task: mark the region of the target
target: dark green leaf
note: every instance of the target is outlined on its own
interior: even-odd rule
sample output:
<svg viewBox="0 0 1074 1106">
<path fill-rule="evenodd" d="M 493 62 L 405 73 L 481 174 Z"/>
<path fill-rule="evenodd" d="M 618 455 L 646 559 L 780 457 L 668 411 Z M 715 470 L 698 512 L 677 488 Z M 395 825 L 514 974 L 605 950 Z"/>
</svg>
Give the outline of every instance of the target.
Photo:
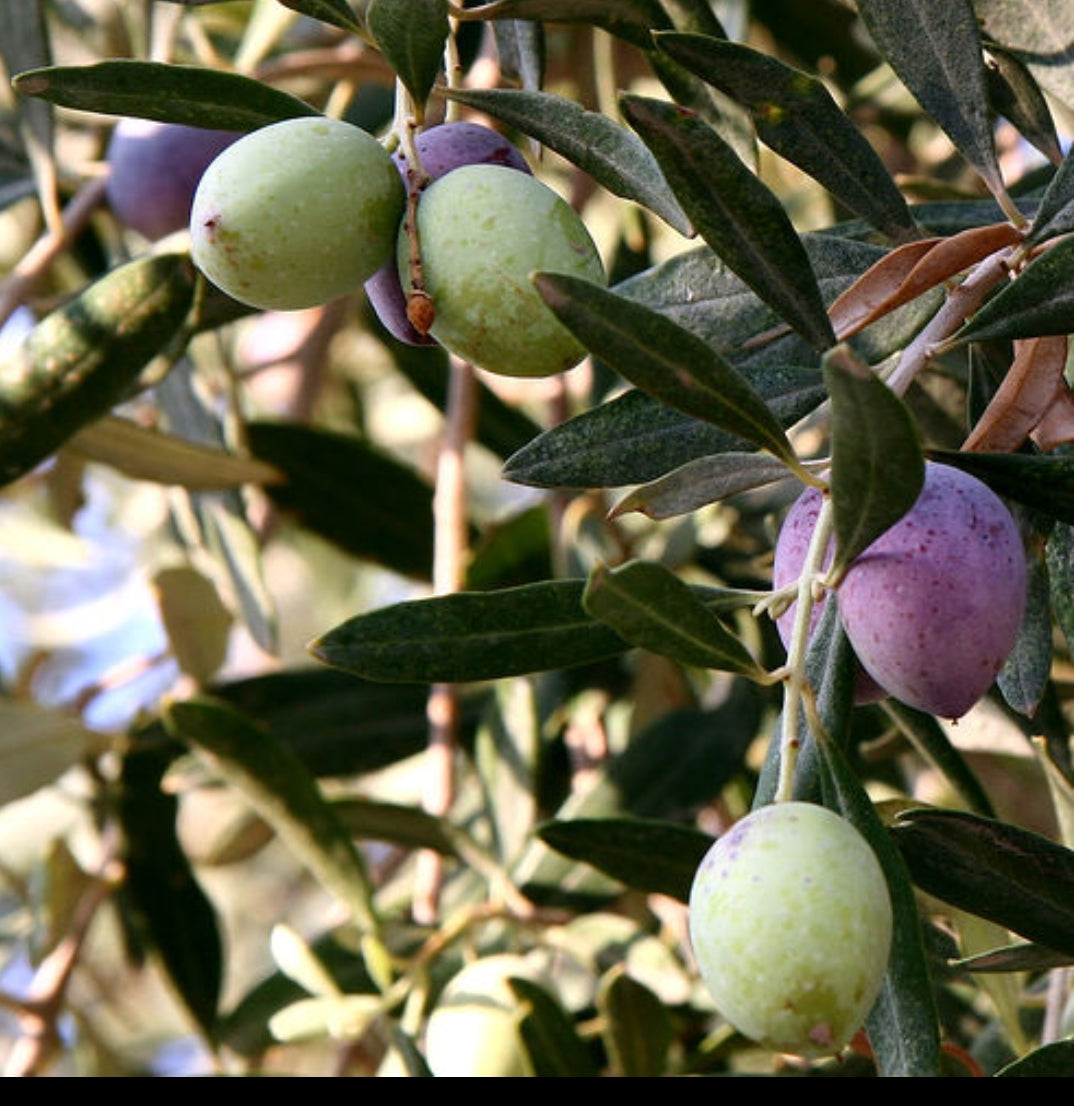
<svg viewBox="0 0 1074 1106">
<path fill-rule="evenodd" d="M 638 305 L 629 307 L 616 294 L 593 283 L 562 274 L 540 273 L 533 278 L 544 301 L 577 338 L 619 374 L 669 406 L 749 440 L 795 466 L 798 460 L 778 420 L 748 381 L 701 340 L 661 314 Z"/>
<path fill-rule="evenodd" d="M 629 646 L 608 627 L 587 615 L 582 605 L 584 580 L 545 581 L 492 592 L 464 592 L 406 601 L 353 617 L 319 637 L 310 647 L 313 655 L 323 662 L 369 679 L 386 681 L 461 682 L 499 678 L 594 662 L 622 653 Z"/>
<path fill-rule="evenodd" d="M 1045 545 L 1046 564 L 1049 581 L 1051 606 L 1056 624 L 1066 640 L 1069 647 L 1074 648 L 1074 529 L 1070 523 L 1063 522 L 1055 525 L 1047 537 Z"/>
<path fill-rule="evenodd" d="M 908 407 L 870 368 L 857 362 L 842 346 L 825 359 L 825 376 L 831 397 L 831 450 L 832 464 L 830 480 L 835 542 L 832 570 L 838 572 L 908 511 L 919 495 L 924 479 L 924 458 L 917 424 Z"/>
<path fill-rule="evenodd" d="M 916 809 L 902 813 L 891 829 L 917 886 L 945 902 L 1007 928 L 1025 938 L 1068 954 L 1074 953 L 1074 852 L 1035 832 L 1003 822 L 959 811 Z"/>
<path fill-rule="evenodd" d="M 888 1077 L 933 1077 L 940 1068 L 940 1027 L 922 934 L 917 900 L 902 859 L 863 785 L 836 744 L 823 738 L 817 743 L 826 805 L 841 812 L 868 840 L 884 872 L 892 902 L 894 922 L 891 954 L 882 990 L 866 1022 L 871 1046 L 881 1075 Z"/>
<path fill-rule="evenodd" d="M 587 110 L 573 100 L 550 93 L 508 89 L 457 89 L 449 93 L 449 97 L 494 117 L 528 135 L 578 166 L 610 192 L 646 207 L 665 220 L 672 228 L 687 236 L 693 233 L 692 226 L 671 192 L 656 160 L 637 135 L 600 112 Z"/>
<path fill-rule="evenodd" d="M 507 460 L 503 475 L 518 483 L 541 487 L 619 487 L 655 479 L 696 458 L 749 448 L 751 443 L 736 435 L 686 416 L 658 401 L 639 389 L 630 391 L 546 431 Z M 818 406 L 825 394 L 818 372 L 789 369 L 784 372 L 767 374 L 758 382 L 776 419 L 788 427 Z"/>
<path fill-rule="evenodd" d="M 363 24 L 346 0 L 279 0 L 282 5 L 309 17 L 350 32 L 363 33 Z M 360 9 L 368 5 L 368 0 L 356 0 Z"/>
<path fill-rule="evenodd" d="M 176 750 L 162 743 L 133 744 L 123 758 L 117 791 L 117 815 L 121 833 L 124 870 L 121 898 L 134 914 L 141 939 L 160 956 L 171 981 L 199 1027 L 208 1033 L 215 1027 L 224 974 L 223 942 L 214 908 L 198 882 L 178 837 L 176 821 L 179 809 L 177 796 L 160 786 Z"/>
<path fill-rule="evenodd" d="M 1048 1043 L 1010 1063 L 995 1073 L 996 1077 L 1033 1077 L 1037 1078 L 1056 1077 L 1070 1077 L 1074 1072 L 1074 1040 L 1066 1039 Z"/>
<path fill-rule="evenodd" d="M 1021 135 L 1055 165 L 1063 160 L 1063 150 L 1048 101 L 1026 65 L 1013 54 L 997 47 L 994 43 L 988 43 L 986 74 L 991 104 L 996 112 L 1006 118 L 1017 128 Z"/>
<path fill-rule="evenodd" d="M 1036 245 L 1050 238 L 1065 234 L 1074 229 L 1074 151 L 1070 151 L 1062 162 L 1045 190 L 1036 213 L 1026 235 L 1025 242 L 1027 246 Z"/>
<path fill-rule="evenodd" d="M 278 467 L 287 480 L 265 488 L 274 503 L 304 526 L 357 557 L 378 563 L 402 574 L 424 579 L 431 576 L 433 548 L 432 488 L 414 469 L 358 437 L 298 424 L 253 421 L 246 427 L 251 454 Z"/>
<path fill-rule="evenodd" d="M 1074 235 L 1061 239 L 1034 259 L 1010 282 L 1002 286 L 966 323 L 954 336 L 960 342 L 1026 338 L 1053 335 L 1064 335 L 1074 332 L 1074 282 L 1070 276 L 1074 262 Z"/>
<path fill-rule="evenodd" d="M 501 74 L 505 81 L 529 91 L 540 90 L 544 84 L 547 50 L 544 26 L 535 20 L 494 20 L 493 28 Z"/>
<path fill-rule="evenodd" d="M 946 0 L 940 5 L 931 0 L 859 0 L 858 11 L 869 33 L 883 55 L 910 92 L 939 125 L 970 164 L 975 168 L 995 197 L 1006 195 L 994 144 L 992 119 L 989 111 L 981 37 L 971 0 Z"/>
<path fill-rule="evenodd" d="M 617 516 L 632 511 L 637 511 L 653 519 L 664 519 L 689 513 L 712 503 L 792 477 L 784 463 L 763 454 L 732 451 L 689 461 L 654 481 L 648 482 L 618 502 L 613 510 Z"/>
<path fill-rule="evenodd" d="M 588 864 L 627 886 L 648 893 L 662 894 L 687 904 L 696 869 L 714 840 L 711 836 L 693 828 L 657 819 L 610 818 L 577 818 L 546 823 L 536 831 L 541 840 L 563 855 Z"/>
<path fill-rule="evenodd" d="M 588 612 L 612 627 L 618 635 L 635 646 L 669 657 L 682 664 L 737 673 L 763 680 L 766 674 L 739 639 L 734 636 L 688 585 L 658 562 L 634 560 L 616 568 L 598 567 L 591 573 L 582 601 Z"/>
<path fill-rule="evenodd" d="M 974 475 L 1003 497 L 1022 504 L 1048 518 L 1074 525 L 1074 456 L 1066 453 L 1037 454 L 977 452 L 931 448 L 927 454 L 931 459 L 948 464 Z"/>
<path fill-rule="evenodd" d="M 1020 58 L 1043 88 L 1053 94 L 1069 108 L 1074 108 L 1074 10 L 1066 0 L 975 0 L 974 7 L 984 33 Z"/>
<path fill-rule="evenodd" d="M 444 64 L 444 52 L 450 31 L 447 0 L 368 0 L 365 10 L 366 26 L 375 43 L 411 96 L 419 112 L 423 113 L 426 101 Z"/>
<path fill-rule="evenodd" d="M 532 20 L 547 23 L 575 23 L 592 24 L 614 35 L 643 48 L 650 46 L 650 30 L 661 28 L 670 29 L 671 24 L 658 0 L 488 0 L 488 2 L 471 5 L 456 13 L 461 20 L 506 19 Z"/>
<path fill-rule="evenodd" d="M 627 974 L 624 966 L 620 965 L 609 972 L 602 982 L 597 999 L 598 1009 L 601 1013 L 602 1033 L 614 1069 L 618 1077 L 655 1078 L 667 1074 L 668 1054 L 675 1036 L 668 1009 L 650 989 Z"/>
<path fill-rule="evenodd" d="M 576 1029 L 573 1021 L 557 999 L 538 983 L 521 977 L 513 977 L 507 980 L 523 1011 L 518 1022 L 518 1030 L 530 1059 L 534 1076 L 538 1078 L 583 1078 L 600 1076 L 600 1072 L 588 1048 Z"/>
<path fill-rule="evenodd" d="M 173 736 L 194 746 L 230 786 L 236 789 L 274 830 L 325 889 L 351 911 L 355 922 L 367 931 L 376 931 L 379 925 L 372 900 L 372 888 L 364 862 L 340 819 L 318 788 L 317 783 L 293 751 L 224 701 L 206 696 L 171 703 L 164 712 L 164 722 Z"/>
<path fill-rule="evenodd" d="M 818 350 L 836 343 L 809 258 L 781 202 L 742 161 L 726 141 L 697 116 L 666 102 L 627 94 L 620 100 L 625 117 L 653 152 L 679 202 L 702 238 L 752 290 Z"/>
<path fill-rule="evenodd" d="M 125 59 L 115 59 L 82 66 L 56 66 L 31 70 L 15 75 L 14 86 L 23 95 L 38 97 L 63 107 L 111 115 L 153 119 L 167 122 L 244 132 L 285 119 L 319 114 L 313 107 L 297 97 L 242 74 L 198 66 Z"/>
<path fill-rule="evenodd" d="M 1020 632 L 1013 648 L 997 677 L 997 686 L 1007 704 L 1014 710 L 1027 717 L 1032 717 L 1042 701 L 1052 672 L 1053 650 L 1051 608 L 1049 600 L 1049 583 L 1043 562 L 1040 558 L 1032 555 L 1029 559 L 1029 572 L 1027 605 Z"/>
<path fill-rule="evenodd" d="M 920 233 L 898 187 L 870 143 L 836 103 L 828 89 L 818 78 L 741 44 L 704 35 L 664 31 L 656 36 L 657 45 L 676 61 L 740 102 L 751 114 L 759 139 L 822 184 L 843 203 L 896 242 L 916 237 Z"/>
<path fill-rule="evenodd" d="M 190 311 L 195 285 L 193 268 L 185 254 L 163 252 L 124 263 L 97 279 L 38 323 L 25 341 L 0 364 L 0 481 L 8 482 L 27 472 L 58 449 L 69 437 L 128 397 L 144 368 L 177 337 Z"/>
</svg>

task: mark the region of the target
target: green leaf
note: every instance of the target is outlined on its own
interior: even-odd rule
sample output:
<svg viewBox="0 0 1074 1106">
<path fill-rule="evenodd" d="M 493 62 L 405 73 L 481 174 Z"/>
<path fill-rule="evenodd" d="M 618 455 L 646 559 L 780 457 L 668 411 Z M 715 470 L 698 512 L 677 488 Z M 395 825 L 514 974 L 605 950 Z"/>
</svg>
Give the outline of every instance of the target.
<svg viewBox="0 0 1074 1106">
<path fill-rule="evenodd" d="M 1049 584 L 1043 560 L 1034 554 L 1029 559 L 1029 567 L 1027 605 L 1018 637 L 997 677 L 997 686 L 1008 706 L 1028 718 L 1033 717 L 1044 698 L 1051 675 L 1054 654 Z"/>
<path fill-rule="evenodd" d="M 591 573 L 582 601 L 587 611 L 612 627 L 619 636 L 633 645 L 668 657 L 682 664 L 743 674 L 765 682 L 767 674 L 742 643 L 683 581 L 658 562 L 635 560 L 616 568 L 598 567 Z"/>
<path fill-rule="evenodd" d="M 1065 1039 L 1048 1043 L 1006 1065 L 995 1073 L 995 1077 L 1069 1077 L 1074 1070 L 1074 1040 Z"/>
<path fill-rule="evenodd" d="M 924 479 L 924 457 L 916 423 L 906 404 L 868 367 L 857 362 L 844 347 L 839 347 L 825 359 L 825 376 L 831 397 L 831 472 L 830 481 L 835 547 L 831 570 L 836 574 L 910 509 L 920 493 Z"/>
<path fill-rule="evenodd" d="M 661 894 L 687 904 L 696 870 L 714 840 L 711 836 L 693 828 L 658 819 L 608 817 L 555 820 L 537 827 L 537 837 L 563 855 L 588 864 L 627 886 L 648 893 Z"/>
<path fill-rule="evenodd" d="M 518 1022 L 518 1031 L 529 1056 L 534 1076 L 538 1078 L 593 1078 L 601 1074 L 584 1040 L 576 1029 L 570 1016 L 557 999 L 543 987 L 531 980 L 521 977 L 512 977 L 507 981 L 520 1005 L 522 1012 Z"/>
<path fill-rule="evenodd" d="M 940 1065 L 940 1029 L 915 893 L 897 848 L 877 814 L 872 801 L 848 761 L 835 743 L 822 737 L 817 743 L 825 804 L 842 813 L 859 830 L 871 846 L 885 874 L 891 896 L 894 920 L 892 946 L 887 973 L 879 996 L 865 1023 L 880 1073 L 886 1077 L 929 1077 L 937 1075 Z"/>
<path fill-rule="evenodd" d="M 1069 108 L 1074 108 L 1074 9 L 1064 0 L 974 0 L 975 12 L 985 34 L 1020 58 L 1043 88 L 1053 94 Z"/>
<path fill-rule="evenodd" d="M 639 389 L 630 391 L 547 430 L 508 459 L 503 470 L 505 477 L 517 483 L 539 487 L 574 487 L 581 488 L 620 487 L 655 479 L 697 458 L 747 449 L 752 444 L 739 436 L 677 412 Z M 766 374 L 757 387 L 771 392 L 766 401 L 780 424 L 789 427 L 818 406 L 825 394 L 818 372 L 789 369 L 785 372 Z"/>
<path fill-rule="evenodd" d="M 368 0 L 365 10 L 365 24 L 376 45 L 407 90 L 421 113 L 443 65 L 445 49 L 450 30 L 447 0 Z"/>
<path fill-rule="evenodd" d="M 624 652 L 629 645 L 612 630 L 587 614 L 582 605 L 584 580 L 544 581 L 491 592 L 462 592 L 396 603 L 349 619 L 317 638 L 309 649 L 322 662 L 372 680 L 412 682 L 468 682 L 538 672 L 604 660 Z"/>
<path fill-rule="evenodd" d="M 227 783 L 244 797 L 326 890 L 351 911 L 356 923 L 374 933 L 380 926 L 372 899 L 372 886 L 362 858 L 345 827 L 296 754 L 226 702 L 206 695 L 169 704 L 164 713 L 164 722 L 173 736 L 194 746 Z"/>
<path fill-rule="evenodd" d="M 992 42 L 987 42 L 986 72 L 990 101 L 995 112 L 1010 121 L 1025 139 L 1035 147 L 1051 163 L 1060 164 L 1063 159 L 1063 148 L 1053 118 L 1050 104 L 1024 61 Z"/>
<path fill-rule="evenodd" d="M 223 942 L 215 910 L 197 880 L 178 837 L 176 821 L 179 809 L 177 796 L 162 787 L 162 780 L 177 751 L 169 743 L 133 743 L 123 758 L 118 782 L 116 811 L 120 830 L 124 878 L 120 897 L 133 914 L 139 938 L 159 955 L 170 979 L 197 1024 L 209 1034 L 215 1029 L 224 973 Z"/>
<path fill-rule="evenodd" d="M 616 294 L 596 284 L 563 274 L 539 273 L 533 278 L 542 297 L 561 322 L 585 345 L 622 376 L 667 405 L 748 439 L 795 467 L 798 461 L 781 425 L 749 382 L 704 342 L 658 312 L 636 305 L 629 307 Z"/>
<path fill-rule="evenodd" d="M 299 13 L 346 31 L 363 34 L 365 29 L 362 21 L 346 0 L 278 0 L 282 5 Z M 359 11 L 364 7 L 368 7 L 369 0 L 355 0 Z"/>
<path fill-rule="evenodd" d="M 858 10 L 865 27 L 886 60 L 921 106 L 932 116 L 998 199 L 1006 194 L 995 148 L 992 119 L 989 110 L 980 30 L 971 0 L 946 0 L 940 5 L 931 0 L 859 0 Z"/>
<path fill-rule="evenodd" d="M 835 101 L 824 83 L 814 76 L 738 43 L 699 34 L 661 32 L 655 36 L 657 45 L 673 59 L 741 103 L 750 112 L 758 137 L 769 147 L 824 185 L 836 198 L 896 242 L 917 237 L 920 232 L 894 180 L 872 146 Z"/>
<path fill-rule="evenodd" d="M 1074 235 L 1061 239 L 1034 259 L 1011 281 L 1001 286 L 955 334 L 954 338 L 961 343 L 994 339 L 1013 339 L 1074 333 L 1074 282 L 1070 278 L 1074 261 Z"/>
<path fill-rule="evenodd" d="M 137 117 L 202 127 L 245 132 L 284 119 L 319 114 L 316 109 L 297 97 L 248 76 L 207 67 L 127 59 L 114 59 L 81 66 L 54 66 L 25 71 L 14 76 L 13 85 L 20 94 L 40 98 L 62 107 L 110 115 Z"/>
<path fill-rule="evenodd" d="M 1074 455 L 1062 452 L 1046 454 L 979 452 L 930 448 L 927 452 L 930 459 L 950 465 L 976 476 L 1001 496 L 1021 504 L 1046 517 L 1068 524 L 1074 524 Z"/>
<path fill-rule="evenodd" d="M 1074 229 L 1074 150 L 1065 157 L 1054 175 L 1049 181 L 1025 238 L 1025 246 L 1037 245 L 1050 238 L 1068 233 Z"/>
<path fill-rule="evenodd" d="M 194 290 L 194 270 L 184 253 L 160 253 L 125 262 L 96 280 L 40 321 L 22 344 L 0 364 L 0 483 L 15 480 L 52 454 L 72 435 L 128 397 L 144 368 L 176 338 L 190 311 Z"/>
<path fill-rule="evenodd" d="M 728 143 L 700 118 L 669 103 L 629 94 L 621 98 L 623 114 L 653 152 L 679 202 L 705 242 L 748 286 L 814 347 L 823 351 L 836 342 L 807 253 L 781 202 L 741 160 Z"/>
<path fill-rule="evenodd" d="M 274 465 L 286 478 L 265 488 L 276 507 L 292 516 L 299 524 L 359 558 L 368 560 L 414 578 L 429 579 L 432 569 L 433 544 L 432 487 L 414 469 L 362 439 L 350 435 L 295 423 L 252 421 L 246 428 L 249 447 L 254 457 Z"/>
<path fill-rule="evenodd" d="M 947 903 L 1008 928 L 1016 934 L 1066 954 L 1074 954 L 1074 852 L 1031 830 L 965 812 L 934 809 L 913 809 L 900 814 L 891 831 L 919 888 Z"/>
<path fill-rule="evenodd" d="M 547 23 L 575 23 L 592 24 L 643 49 L 650 46 L 650 32 L 654 29 L 663 28 L 670 29 L 671 23 L 658 0 L 491 0 L 462 8 L 454 14 L 462 22 L 488 19 L 499 20 L 506 19 L 531 20 Z"/>
<path fill-rule="evenodd" d="M 448 93 L 449 98 L 489 114 L 550 148 L 580 168 L 611 193 L 644 206 L 665 220 L 673 229 L 686 236 L 692 235 L 693 228 L 671 191 L 653 155 L 637 135 L 602 113 L 586 109 L 573 100 L 552 93 L 509 89 L 456 89 Z"/>
<path fill-rule="evenodd" d="M 617 517 L 634 510 L 657 520 L 686 514 L 723 499 L 763 487 L 792 477 L 784 463 L 763 454 L 732 451 L 689 461 L 656 480 L 646 483 L 616 503 L 613 511 Z"/>
<path fill-rule="evenodd" d="M 618 965 L 603 977 L 596 1004 L 601 1015 L 602 1035 L 614 1070 L 619 1077 L 653 1078 L 666 1075 L 670 1048 L 675 1037 L 669 1011 L 652 990 L 628 975 L 624 965 Z"/>
</svg>

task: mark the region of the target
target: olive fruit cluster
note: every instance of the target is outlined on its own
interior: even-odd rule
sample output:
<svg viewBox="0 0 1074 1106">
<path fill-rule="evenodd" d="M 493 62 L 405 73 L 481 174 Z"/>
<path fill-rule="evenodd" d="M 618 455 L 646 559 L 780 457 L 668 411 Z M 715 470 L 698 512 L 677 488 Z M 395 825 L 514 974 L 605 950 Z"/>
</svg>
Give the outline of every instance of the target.
<svg viewBox="0 0 1074 1106">
<path fill-rule="evenodd" d="M 758 807 L 736 823 L 710 847 L 695 874 L 689 900 L 689 932 L 698 969 L 720 1013 L 740 1032 L 768 1049 L 812 1058 L 836 1055 L 863 1025 L 880 991 L 887 968 L 893 931 L 893 912 L 885 875 L 870 845 L 851 823 L 827 808 L 807 802 L 789 801 Z"/>
<path fill-rule="evenodd" d="M 491 129 L 472 124 L 445 124 L 420 133 L 414 143 L 423 172 L 414 172 L 402 154 L 392 155 L 374 136 L 344 121 L 311 115 L 254 129 L 226 149 L 204 170 L 189 217 L 193 261 L 210 281 L 240 302 L 259 309 L 296 309 L 318 305 L 365 286 L 372 306 L 392 334 L 415 345 L 433 341 L 482 369 L 513 376 L 545 376 L 568 369 L 581 360 L 586 350 L 544 304 L 530 278 L 535 271 L 552 271 L 604 282 L 601 256 L 580 217 L 558 193 L 532 175 L 521 153 Z M 432 307 L 428 324 L 417 328 L 407 316 L 405 288 L 423 291 Z"/>
<path fill-rule="evenodd" d="M 923 488 L 911 509 L 852 562 L 834 594 L 841 620 L 862 669 L 857 688 L 859 702 L 889 695 L 917 710 L 956 720 L 987 693 L 1012 651 L 1021 628 L 1026 602 L 1028 569 L 1024 547 L 1017 524 L 1003 501 L 979 479 L 951 466 L 928 461 Z M 821 506 L 821 493 L 809 488 L 797 499 L 786 516 L 776 543 L 772 585 L 777 588 L 791 584 L 799 575 Z M 780 635 L 788 642 L 794 614 L 794 606 L 779 618 Z"/>
</svg>

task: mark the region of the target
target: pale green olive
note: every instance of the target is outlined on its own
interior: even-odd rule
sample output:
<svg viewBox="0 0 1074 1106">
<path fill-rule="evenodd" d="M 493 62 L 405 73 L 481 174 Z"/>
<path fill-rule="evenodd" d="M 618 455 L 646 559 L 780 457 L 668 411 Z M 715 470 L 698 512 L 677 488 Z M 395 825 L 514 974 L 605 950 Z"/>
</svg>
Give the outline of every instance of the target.
<svg viewBox="0 0 1074 1106">
<path fill-rule="evenodd" d="M 421 195 L 417 211 L 417 228 L 425 289 L 436 313 L 428 333 L 456 356 L 490 372 L 517 377 L 543 377 L 569 369 L 582 360 L 587 351 L 543 302 L 531 278 L 536 271 L 550 271 L 603 283 L 606 275 L 596 246 L 579 214 L 551 187 L 532 176 L 500 165 L 475 164 L 458 168 L 432 182 Z M 398 242 L 398 263 L 403 289 L 410 288 L 410 242 L 403 228 Z"/>
<path fill-rule="evenodd" d="M 311 116 L 287 120 L 252 131 L 227 148 L 207 168 L 195 193 L 190 222 L 192 259 L 208 279 L 239 302 L 261 309 L 299 309 L 323 304 L 356 289 L 393 254 L 396 233 L 405 208 L 405 190 L 389 154 L 373 136 L 354 125 L 325 117 Z"/>
<path fill-rule="evenodd" d="M 813 1057 L 836 1055 L 863 1024 L 878 995 L 888 964 L 893 924 L 892 907 L 885 877 L 870 845 L 856 828 L 831 810 L 808 802 L 782 802 L 754 809 L 714 843 L 696 873 L 689 903 L 690 934 L 699 970 L 719 1012 L 744 1035 L 774 1051 Z"/>
</svg>

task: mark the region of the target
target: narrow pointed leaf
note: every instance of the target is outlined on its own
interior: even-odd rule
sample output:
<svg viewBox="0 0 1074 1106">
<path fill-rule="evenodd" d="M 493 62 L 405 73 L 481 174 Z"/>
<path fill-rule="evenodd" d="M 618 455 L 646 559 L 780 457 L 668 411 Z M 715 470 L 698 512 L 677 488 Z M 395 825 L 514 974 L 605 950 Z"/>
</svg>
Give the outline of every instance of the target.
<svg viewBox="0 0 1074 1106">
<path fill-rule="evenodd" d="M 484 112 L 523 132 L 576 165 L 613 194 L 640 204 L 664 219 L 673 229 L 686 236 L 692 235 L 693 227 L 670 189 L 653 155 L 637 135 L 602 113 L 588 110 L 571 99 L 546 92 L 505 89 L 458 89 L 449 93 L 449 98 Z"/>
<path fill-rule="evenodd" d="M 1050 106 L 1040 86 L 1023 60 L 992 42 L 987 42 L 986 78 L 991 103 L 995 111 L 1013 124 L 1024 138 L 1043 154 L 1047 160 L 1057 165 L 1063 160 L 1063 147 L 1057 131 Z"/>
<path fill-rule="evenodd" d="M 310 647 L 313 655 L 322 662 L 373 680 L 413 682 L 462 682 L 491 679 L 589 663 L 615 656 L 630 646 L 610 628 L 589 616 L 582 606 L 584 580 L 549 581 L 491 592 L 462 592 L 393 604 L 349 619 L 319 637 Z"/>
<path fill-rule="evenodd" d="M 971 0 L 946 0 L 938 4 L 931 0 L 859 0 L 858 11 L 868 32 L 904 85 L 939 125 L 997 198 L 1006 193 L 995 149 L 992 118 L 989 112 L 981 36 Z"/>
<path fill-rule="evenodd" d="M 974 8 L 985 34 L 1018 57 L 1044 89 L 1072 108 L 1074 104 L 1074 10 L 1066 0 L 974 0 Z"/>
<path fill-rule="evenodd" d="M 490 0 L 465 7 L 458 5 L 459 10 L 454 13 L 460 21 L 513 19 L 534 20 L 546 23 L 576 23 L 591 24 L 644 49 L 651 45 L 650 32 L 654 29 L 670 29 L 671 23 L 659 0 Z"/>
<path fill-rule="evenodd" d="M 648 893 L 663 894 L 685 904 L 689 901 L 690 889 L 699 864 L 714 841 L 711 836 L 691 827 L 657 819 L 608 817 L 604 818 L 575 818 L 549 822 L 538 828 L 538 836 L 552 848 L 566 856 L 587 863 L 627 886 Z"/>
<path fill-rule="evenodd" d="M 636 511 L 654 519 L 664 519 L 686 514 L 722 499 L 762 487 L 790 477 L 787 467 L 780 461 L 763 454 L 733 451 L 690 461 L 667 474 L 636 489 L 618 502 L 610 513 L 610 518 Z"/>
<path fill-rule="evenodd" d="M 522 1012 L 518 1022 L 518 1031 L 526 1049 L 535 1078 L 577 1078 L 598 1077 L 601 1073 L 586 1043 L 575 1027 L 575 1022 L 556 997 L 538 983 L 523 977 L 512 977 L 507 982 L 519 1001 Z"/>
<path fill-rule="evenodd" d="M 444 52 L 450 30 L 447 0 L 368 0 L 365 11 L 365 25 L 374 42 L 409 93 L 421 112 L 444 64 Z"/>
<path fill-rule="evenodd" d="M 625 117 L 653 152 L 679 202 L 705 242 L 752 290 L 818 350 L 836 344 L 814 271 L 800 239 L 780 201 L 740 159 L 730 145 L 699 117 L 670 103 L 634 95 L 626 95 L 620 100 Z"/>
<path fill-rule="evenodd" d="M 637 560 L 613 569 L 601 567 L 591 573 L 583 599 L 586 611 L 608 624 L 624 639 L 632 644 L 669 657 L 683 664 L 763 678 L 766 674 L 745 647 L 683 581 L 657 562 Z"/>
<path fill-rule="evenodd" d="M 346 0 L 279 0 L 282 5 L 299 13 L 349 32 L 364 33 L 364 28 L 362 21 Z M 368 6 L 368 0 L 364 3 Z"/>
<path fill-rule="evenodd" d="M 700 339 L 661 314 L 637 304 L 627 304 L 620 297 L 594 283 L 562 274 L 540 273 L 533 278 L 544 301 L 581 342 L 625 378 L 667 405 L 740 435 L 793 465 L 797 461 L 782 426 L 747 380 Z"/>
<path fill-rule="evenodd" d="M 888 968 L 881 991 L 866 1021 L 871 1045 L 882 1077 L 931 1077 L 938 1074 L 940 1065 L 940 1029 L 915 893 L 899 853 L 860 780 L 835 742 L 822 737 L 817 744 L 826 804 L 841 812 L 866 838 L 883 870 L 892 902 L 894 925 Z"/>
<path fill-rule="evenodd" d="M 357 924 L 374 932 L 379 926 L 372 900 L 372 886 L 363 860 L 341 820 L 318 788 L 315 780 L 292 750 L 224 701 L 205 697 L 170 703 L 165 712 L 165 723 L 175 737 L 188 742 L 201 752 L 228 783 L 244 796 L 330 894 L 351 910 Z"/>
<path fill-rule="evenodd" d="M 902 194 L 872 146 L 836 102 L 820 79 L 742 44 L 698 34 L 662 32 L 655 37 L 658 47 L 679 63 L 738 101 L 749 111 L 760 140 L 822 184 L 847 207 L 896 242 L 915 238 L 920 232 Z"/>
<path fill-rule="evenodd" d="M 1033 831 L 996 820 L 953 810 L 917 809 L 905 811 L 892 826 L 892 833 L 919 888 L 954 906 L 1002 925 L 1018 935 L 1064 953 L 1074 954 L 1074 852 Z"/>
<path fill-rule="evenodd" d="M 605 1042 L 614 1070 L 619 1077 L 652 1078 L 667 1074 L 668 1057 L 674 1038 L 674 1032 L 669 1011 L 653 991 L 627 973 L 624 965 L 618 965 L 606 975 L 598 992 L 597 1003 Z"/>
<path fill-rule="evenodd" d="M 832 471 L 830 479 L 835 545 L 832 569 L 836 573 L 903 516 L 916 500 L 924 481 L 924 456 L 916 423 L 904 401 L 893 393 L 879 377 L 841 348 L 826 359 L 825 374 L 831 396 Z"/>
<path fill-rule="evenodd" d="M 1022 504 L 1045 516 L 1074 526 L 1074 456 L 1067 454 L 1048 454 L 969 452 L 932 448 L 927 452 L 931 458 L 964 470 L 980 479 L 1000 495 Z"/>
<path fill-rule="evenodd" d="M 1050 238 L 1065 234 L 1074 229 L 1074 149 L 1064 159 L 1046 188 L 1026 236 L 1026 245 L 1036 245 Z"/>
<path fill-rule="evenodd" d="M 241 74 L 206 67 L 129 59 L 114 59 L 81 66 L 54 66 L 26 71 L 15 76 L 14 87 L 24 95 L 38 97 L 62 107 L 110 115 L 127 116 L 226 130 L 247 131 L 284 119 L 319 114 L 314 107 L 297 97 Z"/>
<path fill-rule="evenodd" d="M 1059 240 L 1030 262 L 1016 278 L 1003 286 L 971 317 L 955 336 L 961 342 L 1040 337 L 1050 335 L 1064 335 L 1074 332 L 1074 282 L 1070 278 L 1074 261 L 1074 235 Z"/>
</svg>

